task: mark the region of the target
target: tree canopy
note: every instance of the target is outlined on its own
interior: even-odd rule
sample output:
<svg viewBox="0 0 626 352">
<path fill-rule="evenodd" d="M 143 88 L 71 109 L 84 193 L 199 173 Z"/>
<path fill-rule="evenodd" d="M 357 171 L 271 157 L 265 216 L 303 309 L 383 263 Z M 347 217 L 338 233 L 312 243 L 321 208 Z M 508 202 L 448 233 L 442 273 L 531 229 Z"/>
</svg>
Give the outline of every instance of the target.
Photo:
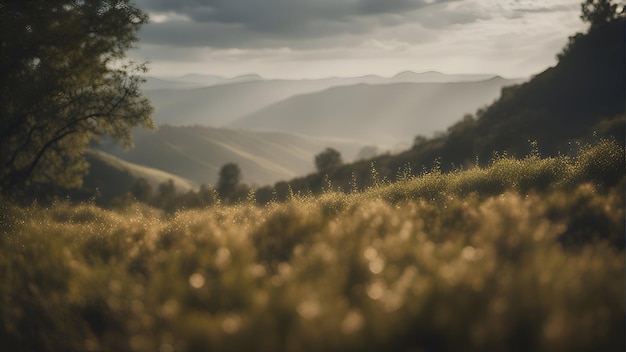
<svg viewBox="0 0 626 352">
<path fill-rule="evenodd" d="M 586 22 L 590 23 L 591 27 L 596 27 L 613 21 L 621 17 L 624 18 L 624 9 L 622 8 L 618 9 L 618 5 L 613 2 L 613 0 L 587 0 L 581 4 L 581 19 Z"/>
<path fill-rule="evenodd" d="M 34 183 L 45 183 L 68 187 L 79 186 L 87 167 L 83 154 L 92 140 L 107 136 L 128 146 L 132 145 L 131 130 L 134 126 L 154 127 L 151 115 L 153 110 L 148 100 L 138 90 L 147 66 L 127 60 L 125 54 L 136 43 L 138 30 L 148 19 L 147 15 L 131 4 L 130 0 L 92 0 L 88 1 L 56 0 L 39 1 L 31 0 L 0 0 L 1 51 L 0 58 L 0 142 L 0 194 L 14 194 Z"/>
<path fill-rule="evenodd" d="M 225 199 L 234 193 L 242 178 L 241 174 L 241 170 L 236 163 L 227 163 L 220 168 L 217 190 L 220 196 Z"/>
<path fill-rule="evenodd" d="M 323 151 L 315 156 L 315 161 L 316 167 L 319 172 L 324 172 L 339 166 L 342 164 L 342 160 L 341 155 L 338 151 L 332 148 L 327 148 Z"/>
</svg>

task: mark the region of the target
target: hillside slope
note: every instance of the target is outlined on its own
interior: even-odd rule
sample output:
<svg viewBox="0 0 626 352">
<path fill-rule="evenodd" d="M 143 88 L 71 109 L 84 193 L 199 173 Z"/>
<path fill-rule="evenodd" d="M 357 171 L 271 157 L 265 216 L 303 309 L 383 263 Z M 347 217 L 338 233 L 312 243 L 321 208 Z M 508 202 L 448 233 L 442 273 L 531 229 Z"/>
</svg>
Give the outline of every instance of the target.
<svg viewBox="0 0 626 352">
<path fill-rule="evenodd" d="M 328 83 L 313 81 L 305 81 L 259 80 L 261 81 L 240 82 L 193 89 L 166 89 L 144 90 L 145 95 L 149 97 L 155 107 L 154 119 L 159 124 L 191 125 L 196 124 L 215 127 L 222 126 L 265 106 L 296 94 L 310 92 L 326 88 Z"/>
<path fill-rule="evenodd" d="M 499 99 L 486 108 L 478 110 L 474 116 L 467 116 L 450 126 L 445 135 L 420 140 L 412 149 L 396 155 L 388 155 L 340 167 L 329 172 L 329 176 L 336 185 L 348 190 L 352 181 L 352 175 L 356 175 L 359 188 L 371 184 L 371 164 L 375 163 L 378 177 L 394 180 L 402 170 L 414 174 L 423 172 L 434 167 L 442 171 L 454 170 L 459 167 L 472 167 L 477 161 L 482 165 L 490 163 L 495 153 L 522 157 L 531 153 L 546 155 L 571 154 L 578 149 L 577 144 L 596 140 L 601 137 L 614 138 L 621 144 L 625 143 L 626 74 L 625 67 L 626 38 L 624 30 L 626 20 L 622 17 L 571 38 L 570 42 L 559 57 L 558 65 L 540 73 L 525 83 L 503 89 Z M 322 191 L 324 175 L 312 175 L 288 181 L 294 191 Z M 268 190 L 262 190 L 262 194 L 268 194 Z"/>
<path fill-rule="evenodd" d="M 146 180 L 153 189 L 158 189 L 159 185 L 173 179 L 176 188 L 179 193 L 185 193 L 198 187 L 192 181 L 168 172 L 128 162 L 101 151 L 93 150 L 87 151 L 86 158 L 90 165 L 88 174 L 83 179 L 84 187 L 89 190 L 98 190 L 98 200 L 106 202 L 117 196 L 122 195 L 129 191 L 138 178 L 142 178 Z"/>
<path fill-rule="evenodd" d="M 263 185 L 292 178 L 314 171 L 314 156 L 327 147 L 332 147 L 340 151 L 346 160 L 352 160 L 363 145 L 357 142 L 314 138 L 285 133 L 263 132 L 255 132 L 196 126 L 179 127 L 162 125 L 156 133 L 140 130 L 134 132 L 135 147 L 126 152 L 112 142 L 95 147 L 101 150 L 129 162 L 162 170 L 191 180 L 197 184 L 216 184 L 220 168 L 226 163 L 235 162 L 240 166 L 245 183 Z"/>
<path fill-rule="evenodd" d="M 570 39 L 570 43 L 559 56 L 558 65 L 539 74 L 526 83 L 503 92 L 503 97 L 477 116 L 477 121 L 465 134 L 474 141 L 471 146 L 474 153 L 484 158 L 495 150 L 506 151 L 518 155 L 528 152 L 529 148 L 528 140 L 536 140 L 544 153 L 554 154 L 559 152 L 568 152 L 567 141 L 585 135 L 590 135 L 595 132 L 601 134 L 612 134 L 623 140 L 626 103 L 626 42 L 625 21 L 623 18 L 599 27 L 594 27 L 585 35 L 580 34 Z"/>
<path fill-rule="evenodd" d="M 230 124 L 231 127 L 251 128 L 302 133 L 309 135 L 348 138 L 372 141 L 376 143 L 393 144 L 399 141 L 411 141 L 416 134 L 431 135 L 437 131 L 443 130 L 465 113 L 471 112 L 484 105 L 492 102 L 499 95 L 501 88 L 519 81 L 496 78 L 478 82 L 430 83 L 403 83 L 372 85 L 362 84 L 349 86 L 335 87 L 319 92 L 293 97 L 270 106 Z"/>
</svg>

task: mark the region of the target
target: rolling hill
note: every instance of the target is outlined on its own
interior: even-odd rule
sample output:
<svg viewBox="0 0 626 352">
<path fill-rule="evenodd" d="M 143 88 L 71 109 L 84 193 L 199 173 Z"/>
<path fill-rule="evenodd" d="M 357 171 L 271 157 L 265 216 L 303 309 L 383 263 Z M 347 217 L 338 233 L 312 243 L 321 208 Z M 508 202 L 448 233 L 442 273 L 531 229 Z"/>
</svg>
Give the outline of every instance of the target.
<svg viewBox="0 0 626 352">
<path fill-rule="evenodd" d="M 181 126 L 197 124 L 207 126 L 218 127 L 229 123 L 266 106 L 294 95 L 317 91 L 328 87 L 327 83 L 316 81 L 301 81 L 264 80 L 260 81 L 239 82 L 192 89 L 145 89 L 144 93 L 152 102 L 155 108 L 154 119 L 159 124 L 172 124 Z"/>
<path fill-rule="evenodd" d="M 464 115 L 496 99 L 503 87 L 520 81 L 508 80 L 499 77 L 477 82 L 363 84 L 335 87 L 319 92 L 301 95 L 279 102 L 231 123 L 229 126 L 252 129 L 275 130 L 299 133 L 316 136 L 349 138 L 369 141 L 382 144 L 392 145 L 401 141 L 409 142 L 417 135 L 431 135 L 435 132 L 443 130 Z"/>
<path fill-rule="evenodd" d="M 194 182 L 169 172 L 131 163 L 101 151 L 95 150 L 89 150 L 86 155 L 87 160 L 90 165 L 88 174 L 83 179 L 85 189 L 98 190 L 98 196 L 100 200 L 105 202 L 116 196 L 121 195 L 129 191 L 138 178 L 143 178 L 148 181 L 152 189 L 157 189 L 159 184 L 165 183 L 171 178 L 174 182 L 176 188 L 179 193 L 185 193 L 198 187 Z"/>
<path fill-rule="evenodd" d="M 262 185 L 293 178 L 314 171 L 314 156 L 327 147 L 332 147 L 340 151 L 345 160 L 352 160 L 364 144 L 355 141 L 312 138 L 299 135 L 277 132 L 257 132 L 196 126 L 178 127 L 164 125 L 156 132 L 138 130 L 134 132 L 135 148 L 125 151 L 114 143 L 105 143 L 94 148 L 132 163 L 164 171 L 190 180 L 196 184 L 216 184 L 220 168 L 226 163 L 235 162 L 241 167 L 244 181 L 251 184 Z"/>
</svg>

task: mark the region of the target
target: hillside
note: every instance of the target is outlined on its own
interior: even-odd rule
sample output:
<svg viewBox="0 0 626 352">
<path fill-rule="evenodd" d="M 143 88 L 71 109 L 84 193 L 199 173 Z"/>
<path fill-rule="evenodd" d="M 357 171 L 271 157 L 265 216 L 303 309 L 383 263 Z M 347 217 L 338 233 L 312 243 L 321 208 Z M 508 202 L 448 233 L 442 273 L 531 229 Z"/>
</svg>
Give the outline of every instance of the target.
<svg viewBox="0 0 626 352">
<path fill-rule="evenodd" d="M 144 90 L 145 95 L 150 98 L 156 110 L 154 116 L 155 121 L 159 124 L 172 124 L 180 126 L 197 124 L 207 126 L 218 127 L 229 123 L 239 118 L 255 111 L 265 106 L 296 94 L 300 94 L 320 90 L 328 87 L 327 83 L 315 81 L 260 80 L 262 81 L 240 82 L 193 89 L 168 89 Z"/>
<path fill-rule="evenodd" d="M 449 126 L 445 134 L 431 138 L 419 138 L 412 149 L 396 155 L 387 155 L 341 167 L 329 172 L 330 179 L 344 189 L 349 189 L 354 174 L 360 187 L 364 187 L 371 183 L 371 164 L 374 163 L 380 177 L 395 180 L 403 169 L 415 175 L 435 167 L 445 172 L 461 167 L 471 167 L 477 163 L 487 165 L 497 153 L 522 157 L 531 153 L 552 156 L 560 154 L 569 155 L 579 150 L 579 144 L 597 140 L 601 137 L 613 138 L 621 144 L 625 143 L 626 74 L 625 69 L 626 35 L 624 31 L 625 21 L 622 17 L 601 26 L 591 28 L 588 33 L 575 35 L 559 57 L 558 64 L 538 74 L 527 82 L 503 89 L 500 97 L 493 104 L 478 110 L 473 116 L 456 116 L 457 122 Z M 313 174 L 308 176 L 288 181 L 294 191 L 321 192 L 324 175 Z M 260 192 L 268 195 L 268 188 Z M 411 131 L 417 134 L 424 135 L 419 131 Z"/>
<path fill-rule="evenodd" d="M 98 190 L 97 194 L 98 200 L 106 203 L 116 196 L 122 195 L 129 191 L 138 178 L 144 178 L 153 189 L 158 189 L 159 185 L 164 183 L 171 179 L 174 183 L 178 192 L 182 194 L 195 189 L 199 186 L 191 181 L 177 175 L 160 170 L 128 162 L 103 152 L 95 150 L 89 150 L 86 156 L 89 166 L 89 170 L 86 176 L 83 178 L 84 186 L 87 190 Z"/>
<path fill-rule="evenodd" d="M 134 134 L 135 147 L 127 151 L 112 143 L 106 143 L 95 147 L 126 161 L 168 172 L 190 180 L 196 184 L 216 184 L 220 168 L 225 164 L 231 162 L 237 163 L 241 169 L 245 183 L 263 185 L 293 178 L 314 171 L 314 156 L 327 147 L 332 147 L 340 151 L 346 160 L 352 160 L 364 144 L 358 142 L 315 138 L 292 134 L 276 132 L 257 132 L 196 126 L 178 127 L 165 125 L 160 127 L 156 133 L 138 129 Z"/>
<path fill-rule="evenodd" d="M 444 130 L 461 116 L 491 102 L 498 97 L 501 88 L 519 81 L 502 79 L 498 77 L 479 82 L 425 83 L 364 84 L 336 87 L 319 92 L 296 96 L 272 105 L 236 121 L 228 126 L 235 127 L 285 131 L 317 136 L 350 138 L 388 145 L 411 141 L 416 134 L 431 135 L 437 131 Z"/>
<path fill-rule="evenodd" d="M 404 72 L 392 77 L 370 76 L 305 80 L 267 80 L 251 75 L 227 79 L 215 76 L 189 75 L 175 79 L 169 78 L 167 80 L 152 78 L 144 85 L 144 93 L 150 98 L 156 109 L 154 117 L 158 124 L 191 125 L 196 124 L 217 127 L 229 124 L 270 105 L 297 95 L 318 92 L 331 87 L 354 85 L 363 83 L 374 84 L 451 82 L 474 81 L 485 80 L 495 75 L 450 75 L 437 72 L 416 73 L 412 72 Z"/>
<path fill-rule="evenodd" d="M 537 75 L 529 82 L 503 92 L 503 97 L 479 115 L 475 125 L 466 132 L 467 136 L 473 139 L 472 149 L 475 154 L 485 157 L 495 150 L 506 151 L 518 155 L 528 152 L 528 140 L 536 140 L 546 154 L 567 153 L 567 141 L 595 133 L 611 135 L 623 141 L 624 135 L 626 100 L 626 44 L 625 21 L 623 18 L 593 29 L 589 33 L 571 38 L 570 43 L 559 56 L 559 64 Z"/>
</svg>

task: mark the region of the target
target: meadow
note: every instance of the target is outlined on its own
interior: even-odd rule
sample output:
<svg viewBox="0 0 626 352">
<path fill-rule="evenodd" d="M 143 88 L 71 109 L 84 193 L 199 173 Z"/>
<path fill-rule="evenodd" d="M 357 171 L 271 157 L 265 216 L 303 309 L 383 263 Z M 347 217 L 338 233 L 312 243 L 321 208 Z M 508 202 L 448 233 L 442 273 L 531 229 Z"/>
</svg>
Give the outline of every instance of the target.
<svg viewBox="0 0 626 352">
<path fill-rule="evenodd" d="M 443 173 L 437 167 L 417 177 L 410 174 L 393 183 L 378 179 L 373 171 L 374 185 L 368 189 L 340 192 L 329 182 L 323 195 L 292 194 L 286 202 L 257 206 L 254 199 L 234 206 L 217 205 L 201 210 L 181 210 L 171 214 L 138 203 L 113 211 L 90 204 L 73 205 L 67 202 L 21 207 L 3 202 L 0 220 L 0 345 L 6 351 L 520 351 L 623 351 L 625 342 L 624 297 L 624 146 L 602 139 L 572 156 L 544 158 L 535 152 L 523 159 L 496 156 L 489 166 Z"/>
</svg>

